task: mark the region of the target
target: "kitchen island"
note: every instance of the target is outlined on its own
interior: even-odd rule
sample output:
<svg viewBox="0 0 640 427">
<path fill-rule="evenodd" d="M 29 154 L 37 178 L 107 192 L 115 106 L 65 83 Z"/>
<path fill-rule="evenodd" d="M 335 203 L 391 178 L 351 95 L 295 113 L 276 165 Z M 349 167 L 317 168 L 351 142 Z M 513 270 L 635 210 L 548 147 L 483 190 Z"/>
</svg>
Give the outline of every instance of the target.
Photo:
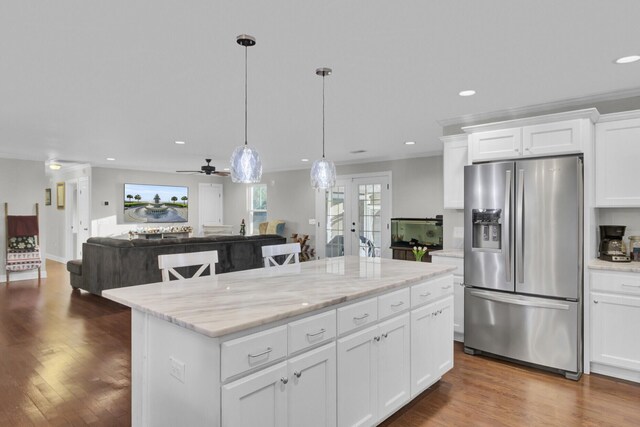
<svg viewBox="0 0 640 427">
<path fill-rule="evenodd" d="M 297 264 L 277 269 L 255 269 L 177 282 L 152 284 L 103 291 L 103 296 L 132 307 L 132 425 L 289 426 L 377 425 L 435 382 L 453 366 L 453 267 L 375 258 L 341 257 Z"/>
</svg>

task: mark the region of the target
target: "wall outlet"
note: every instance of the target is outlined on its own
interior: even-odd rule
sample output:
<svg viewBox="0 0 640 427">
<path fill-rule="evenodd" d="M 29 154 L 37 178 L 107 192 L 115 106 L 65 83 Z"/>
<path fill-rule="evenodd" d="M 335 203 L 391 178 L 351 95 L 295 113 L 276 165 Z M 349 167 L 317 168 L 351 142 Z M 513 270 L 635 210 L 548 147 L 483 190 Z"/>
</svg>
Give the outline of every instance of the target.
<svg viewBox="0 0 640 427">
<path fill-rule="evenodd" d="M 109 205 L 109 201 L 104 201 L 104 206 L 108 206 Z"/>
<path fill-rule="evenodd" d="M 182 362 L 172 357 L 169 357 L 170 363 L 169 371 L 170 375 L 174 377 L 178 380 L 183 383 L 185 382 L 185 364 Z"/>
<path fill-rule="evenodd" d="M 309 224 L 310 225 L 315 225 L 316 223 L 316 219 L 314 218 L 308 220 Z"/>
</svg>

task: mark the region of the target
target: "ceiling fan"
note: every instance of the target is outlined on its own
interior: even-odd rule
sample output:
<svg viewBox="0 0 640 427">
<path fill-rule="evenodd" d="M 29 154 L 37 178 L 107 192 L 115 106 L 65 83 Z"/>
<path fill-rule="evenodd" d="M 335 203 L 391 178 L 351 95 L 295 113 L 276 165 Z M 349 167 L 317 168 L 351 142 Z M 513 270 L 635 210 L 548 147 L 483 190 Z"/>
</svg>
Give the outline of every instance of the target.
<svg viewBox="0 0 640 427">
<path fill-rule="evenodd" d="M 203 173 L 207 175 L 212 175 L 227 176 L 231 173 L 223 171 L 216 171 L 216 170 L 215 166 L 211 166 L 210 163 L 212 159 L 205 159 L 206 163 L 206 165 L 201 166 L 200 170 L 188 171 L 184 170 L 178 171 L 175 172 L 182 173 Z"/>
</svg>

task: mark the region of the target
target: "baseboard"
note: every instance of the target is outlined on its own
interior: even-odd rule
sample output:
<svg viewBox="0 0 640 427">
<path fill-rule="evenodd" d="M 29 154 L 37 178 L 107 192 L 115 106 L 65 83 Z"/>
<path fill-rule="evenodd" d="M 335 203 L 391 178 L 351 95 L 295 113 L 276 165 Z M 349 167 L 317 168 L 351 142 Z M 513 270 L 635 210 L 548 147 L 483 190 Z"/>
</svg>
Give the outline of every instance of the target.
<svg viewBox="0 0 640 427">
<path fill-rule="evenodd" d="M 595 373 L 630 381 L 640 383 L 640 372 L 627 369 L 623 368 L 620 368 L 602 364 L 595 362 L 591 362 L 591 373 Z"/>
<path fill-rule="evenodd" d="M 38 274 L 37 270 L 28 270 L 30 271 L 14 272 L 10 272 L 10 279 L 12 283 L 16 281 L 31 280 L 38 278 Z M 0 282 L 6 282 L 7 279 L 6 274 L 0 274 Z M 43 279 L 47 278 L 47 274 L 46 270 L 42 269 L 41 272 L 41 278 Z"/>
<path fill-rule="evenodd" d="M 455 332 L 454 330 L 454 341 L 455 341 L 459 342 L 464 343 L 464 335 L 463 333 Z"/>
<path fill-rule="evenodd" d="M 45 254 L 45 258 L 50 260 L 58 262 L 64 264 L 68 261 L 66 258 L 50 254 Z"/>
</svg>

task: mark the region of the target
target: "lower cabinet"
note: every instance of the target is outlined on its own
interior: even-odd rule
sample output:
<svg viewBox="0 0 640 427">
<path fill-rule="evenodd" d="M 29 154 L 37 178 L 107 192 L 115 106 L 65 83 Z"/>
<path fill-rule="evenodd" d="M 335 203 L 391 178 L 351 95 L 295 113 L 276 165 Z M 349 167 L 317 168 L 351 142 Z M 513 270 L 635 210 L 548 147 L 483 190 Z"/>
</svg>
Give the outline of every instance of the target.
<svg viewBox="0 0 640 427">
<path fill-rule="evenodd" d="M 592 350 L 591 361 L 640 372 L 640 341 L 637 334 L 637 327 L 640 323 L 640 297 L 593 292 L 591 292 L 591 328 Z"/>
<path fill-rule="evenodd" d="M 453 279 L 454 293 L 454 310 L 453 317 L 454 339 L 457 341 L 464 342 L 464 280 L 463 276 L 454 275 Z"/>
<path fill-rule="evenodd" d="M 449 296 L 443 299 L 411 311 L 411 397 L 415 396 L 433 384 L 447 371 L 453 367 L 453 297 Z"/>
<path fill-rule="evenodd" d="M 335 342 L 326 345 L 233 382 L 222 387 L 222 426 L 235 427 L 271 426 L 275 427 L 292 426 L 330 427 L 336 425 L 336 365 Z"/>
<path fill-rule="evenodd" d="M 394 412 L 410 399 L 410 348 L 410 314 L 406 313 L 338 340 L 337 356 L 338 362 L 338 426 L 371 426 Z"/>
</svg>

